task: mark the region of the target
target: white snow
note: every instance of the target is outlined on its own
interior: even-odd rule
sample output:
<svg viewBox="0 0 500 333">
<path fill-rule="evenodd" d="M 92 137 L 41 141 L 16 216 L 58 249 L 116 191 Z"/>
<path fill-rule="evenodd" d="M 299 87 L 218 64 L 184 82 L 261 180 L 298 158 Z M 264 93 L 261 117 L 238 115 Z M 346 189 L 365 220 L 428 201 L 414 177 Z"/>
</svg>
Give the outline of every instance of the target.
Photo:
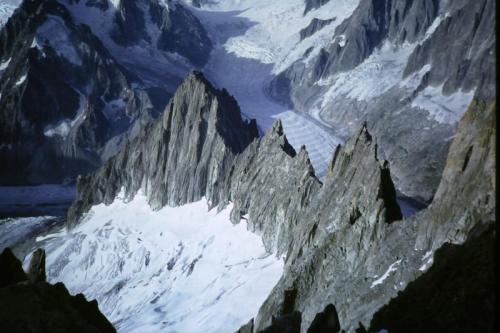
<svg viewBox="0 0 500 333">
<path fill-rule="evenodd" d="M 60 121 L 56 124 L 52 124 L 48 125 L 44 128 L 44 135 L 47 137 L 55 137 L 66 138 L 69 134 L 71 130 L 83 117 L 83 120 L 85 116 L 84 112 L 86 107 L 87 99 L 83 94 L 80 94 L 80 102 L 79 107 L 74 118 L 72 119 L 64 119 Z"/>
<path fill-rule="evenodd" d="M 27 78 L 27 74 L 26 74 L 22 76 L 16 81 L 15 85 L 18 86 L 25 82 L 26 78 Z"/>
<path fill-rule="evenodd" d="M 467 109 L 469 104 L 470 104 L 474 95 L 474 89 L 468 92 L 458 91 L 448 96 L 443 95 L 442 91 L 443 85 L 437 87 L 429 86 L 424 89 L 412 102 L 411 106 L 427 110 L 430 118 L 440 123 L 453 124 L 459 121 Z"/>
<path fill-rule="evenodd" d="M 402 259 L 400 259 L 390 265 L 386 272 L 379 278 L 377 280 L 373 281 L 370 288 L 374 288 L 376 286 L 381 284 L 388 278 L 391 273 L 397 270 L 397 266 L 401 263 Z"/>
<path fill-rule="evenodd" d="M 320 8 L 309 12 L 304 17 L 305 2 L 300 0 L 274 1 L 264 0 L 216 0 L 205 4 L 199 14 L 205 22 L 208 20 L 217 24 L 217 28 L 228 30 L 228 23 L 233 24 L 239 19 L 239 29 L 244 28 L 240 34 L 225 32 L 225 47 L 228 52 L 243 58 L 253 59 L 265 64 L 273 64 L 273 74 L 279 73 L 301 57 L 308 48 L 315 47 L 317 51 L 331 39 L 337 26 L 354 11 L 360 1 L 354 0 L 343 0 L 331 1 Z M 323 19 L 323 20 L 335 18 L 333 22 L 312 36 L 300 42 L 300 30 L 308 26 L 313 18 Z M 227 16 L 225 22 L 220 18 L 214 19 L 215 14 Z"/>
<path fill-rule="evenodd" d="M 120 332 L 234 332 L 256 314 L 260 306 L 279 279 L 283 271 L 283 262 L 274 255 L 266 253 L 260 237 L 248 231 L 244 220 L 235 226 L 229 220 L 231 205 L 217 214 L 216 209 L 208 211 L 206 200 L 174 208 L 167 207 L 155 212 L 148 206 L 146 197 L 140 192 L 127 204 L 120 196 L 109 207 L 102 204 L 94 207 L 81 224 L 69 232 L 49 235 L 47 239 L 40 239 L 47 252 L 47 271 L 50 282 L 63 281 L 72 294 L 82 292 L 88 299 L 97 298 L 101 310 Z"/>
<path fill-rule="evenodd" d="M 425 261 L 419 269 L 421 271 L 425 271 L 432 265 L 433 261 L 433 252 L 431 251 L 429 251 L 423 256 L 422 261 Z"/>
<path fill-rule="evenodd" d="M 0 28 L 2 28 L 14 11 L 17 8 L 21 1 L 19 0 L 1 0 L 0 3 Z"/>
<path fill-rule="evenodd" d="M 351 71 L 343 72 L 318 82 L 319 86 L 327 86 L 328 90 L 323 97 L 321 108 L 325 108 L 330 101 L 340 96 L 358 100 L 359 101 L 364 101 L 378 97 L 400 82 L 402 78 L 402 74 L 408 58 L 416 45 L 406 43 L 400 46 L 396 46 L 389 42 L 385 42 L 381 48 L 375 50 L 371 56 Z"/>
<path fill-rule="evenodd" d="M 344 35 L 340 35 L 339 38 L 339 46 L 343 48 L 346 44 L 346 36 Z"/>
<path fill-rule="evenodd" d="M 9 64 L 10 64 L 11 58 L 9 58 L 9 59 L 5 61 L 0 63 L 0 71 L 3 71 L 8 68 Z"/>
</svg>

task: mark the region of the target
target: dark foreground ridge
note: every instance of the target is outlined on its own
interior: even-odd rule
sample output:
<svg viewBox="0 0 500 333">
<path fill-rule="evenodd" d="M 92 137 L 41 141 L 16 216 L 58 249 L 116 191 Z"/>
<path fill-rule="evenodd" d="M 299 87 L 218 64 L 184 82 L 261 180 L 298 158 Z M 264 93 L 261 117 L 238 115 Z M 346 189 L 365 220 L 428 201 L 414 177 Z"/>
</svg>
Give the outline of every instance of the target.
<svg viewBox="0 0 500 333">
<path fill-rule="evenodd" d="M 82 294 L 71 296 L 68 291 L 62 283 L 50 284 L 45 281 L 45 254 L 43 250 L 39 249 L 34 253 L 27 274 L 23 271 L 21 263 L 7 247 L 0 256 L 0 331 L 16 333 L 33 332 L 31 333 L 43 332 L 64 333 L 68 332 L 95 333 L 108 333 L 116 332 L 112 325 L 100 312 L 96 300 L 88 302 Z"/>
<path fill-rule="evenodd" d="M 267 250 L 285 258 L 284 274 L 260 309 L 258 314 L 242 331 L 260 332 L 271 327 L 292 327 L 297 324 L 304 333 L 311 327 L 321 328 L 325 317 L 338 319 L 338 326 L 347 331 L 369 326 L 374 314 L 427 269 L 423 266 L 432 254 L 446 242 L 461 244 L 473 233 L 479 233 L 495 221 L 494 172 L 495 104 L 475 99 L 462 121 L 451 148 L 441 184 L 430 207 L 416 216 L 402 220 L 388 163 L 378 159 L 377 139 L 369 133 L 367 125 L 362 126 L 354 136 L 335 151 L 324 184 L 317 179 L 305 148 L 297 152 L 288 143 L 281 122 L 277 121 L 264 137 L 258 139 L 255 123 L 242 120 L 237 102 L 225 91 L 216 89 L 199 73 L 191 73 L 179 88 L 167 107 L 160 121 L 151 124 L 104 166 L 92 175 L 81 177 L 78 182 L 78 197 L 70 210 L 68 219 L 69 227 L 75 226 L 93 205 L 112 202 L 122 190 L 129 200 L 139 191 L 144 192 L 153 208 L 182 205 L 206 197 L 211 207 L 223 207 L 231 202 L 234 206 L 230 217 L 233 223 L 246 222 L 249 229 L 261 236 Z"/>
</svg>

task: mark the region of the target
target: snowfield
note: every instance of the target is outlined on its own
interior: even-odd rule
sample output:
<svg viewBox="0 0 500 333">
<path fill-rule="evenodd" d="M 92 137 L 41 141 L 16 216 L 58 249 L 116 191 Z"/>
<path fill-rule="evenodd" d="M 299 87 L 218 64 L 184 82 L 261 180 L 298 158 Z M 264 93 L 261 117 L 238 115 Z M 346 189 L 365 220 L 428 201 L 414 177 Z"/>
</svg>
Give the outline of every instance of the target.
<svg viewBox="0 0 500 333">
<path fill-rule="evenodd" d="M 166 207 L 158 211 L 151 210 L 144 195 L 139 192 L 133 200 L 127 203 L 120 197 L 107 207 L 103 204 L 93 207 L 79 226 L 68 232 L 60 232 L 38 238 L 39 245 L 47 250 L 47 274 L 50 282 L 63 281 L 72 294 L 82 292 L 89 299 L 98 299 L 100 309 L 120 332 L 234 332 L 256 315 L 258 309 L 282 275 L 284 263 L 275 256 L 266 252 L 259 236 L 247 231 L 245 221 L 233 226 L 229 221 L 231 205 L 217 214 L 216 209 L 209 211 L 205 200 L 175 208 Z"/>
</svg>

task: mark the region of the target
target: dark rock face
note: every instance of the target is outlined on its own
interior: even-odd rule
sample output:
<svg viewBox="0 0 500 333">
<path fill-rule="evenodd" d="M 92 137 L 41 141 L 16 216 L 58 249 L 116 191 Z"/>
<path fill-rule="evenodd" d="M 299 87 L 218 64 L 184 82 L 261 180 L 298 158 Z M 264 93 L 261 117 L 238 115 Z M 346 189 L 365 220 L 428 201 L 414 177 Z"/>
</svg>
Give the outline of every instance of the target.
<svg viewBox="0 0 500 333">
<path fill-rule="evenodd" d="M 119 6 L 118 10 L 115 15 L 115 29 L 112 33 L 113 39 L 119 44 L 127 46 L 138 44 L 141 40 L 150 43 L 157 43 L 157 47 L 162 50 L 180 54 L 190 60 L 195 66 L 201 66 L 205 64 L 212 48 L 212 44 L 204 28 L 196 17 L 182 5 L 176 2 L 168 1 L 168 8 L 161 2 L 157 0 L 153 1 L 143 1 L 121 0 Z M 159 36 L 157 39 L 149 33 L 147 19 L 151 21 L 159 31 Z"/>
<path fill-rule="evenodd" d="M 434 262 L 431 268 L 419 278 L 409 284 L 408 287 L 375 314 L 371 322 L 370 331 L 377 332 L 383 329 L 394 332 L 494 332 L 495 312 L 495 296 L 492 292 L 495 288 L 495 261 L 494 257 L 495 249 L 495 235 L 492 230 L 468 240 L 461 246 L 447 243 L 436 252 Z"/>
<path fill-rule="evenodd" d="M 36 264 L 29 266 L 37 268 L 36 280 L 30 279 L 36 275 L 30 270 L 29 278 L 24 273 L 20 262 L 7 247 L 0 256 L 0 269 L 2 280 L 0 284 L 0 323 L 1 330 L 7 332 L 80 332 L 116 332 L 114 328 L 99 311 L 96 300 L 88 302 L 81 293 L 72 297 L 61 282 L 54 285 L 48 284 L 44 279 L 45 271 L 42 278 L 42 269 L 45 265 L 43 250 L 37 250 L 33 257 Z M 17 277 L 8 281 L 5 277 Z"/>
<path fill-rule="evenodd" d="M 314 18 L 308 26 L 300 31 L 300 39 L 302 40 L 313 35 L 315 33 L 320 30 L 327 25 L 335 21 L 335 18 L 326 20 L 322 20 L 320 19 Z"/>
<path fill-rule="evenodd" d="M 21 263 L 15 256 L 12 252 L 10 248 L 6 248 L 0 255 L 0 288 L 13 284 L 27 280 L 27 278 L 22 268 Z"/>
<path fill-rule="evenodd" d="M 496 40 L 493 27 L 495 20 L 495 0 L 482 0 L 480 1 L 468 1 L 460 7 L 460 2 L 450 1 L 447 10 L 452 13 L 443 20 L 432 35 L 414 50 L 408 61 L 404 74 L 406 76 L 421 69 L 425 64 L 431 64 L 431 71 L 427 74 L 426 83 L 436 85 L 444 83 L 443 93 L 449 94 L 461 89 L 468 91 L 477 87 L 477 96 L 483 99 L 492 99 L 496 95 L 495 88 L 496 77 L 495 72 L 495 54 Z"/>
<path fill-rule="evenodd" d="M 272 324 L 268 327 L 258 332 L 261 333 L 300 333 L 301 317 L 300 312 L 294 311 L 294 312 L 284 315 L 272 319 Z"/>
<path fill-rule="evenodd" d="M 307 331 L 307 333 L 338 333 L 341 329 L 337 313 L 334 304 L 330 304 L 326 306 L 324 311 L 317 314 L 313 321 L 312 321 L 311 325 Z"/>
<path fill-rule="evenodd" d="M 319 8 L 330 1 L 331 0 L 305 0 L 305 6 L 304 15 L 306 15 L 311 10 Z"/>
<path fill-rule="evenodd" d="M 1 97 L 0 102 L 0 156 L 3 162 L 0 168 L 0 183 L 18 183 L 61 182 L 64 178 L 87 172 L 99 166 L 110 151 L 117 150 L 120 145 L 108 145 L 110 140 L 129 131 L 135 120 L 154 116 L 154 109 L 146 92 L 142 90 L 132 90 L 132 83 L 137 82 L 137 78 L 115 62 L 107 50 L 87 26 L 75 24 L 69 11 L 56 1 L 25 1 L 9 20 L 0 34 L 0 47 L 1 61 L 9 63 L 0 78 Z"/>
<path fill-rule="evenodd" d="M 153 82 L 150 78 L 144 79 L 141 71 L 116 56 L 117 45 L 126 46 L 149 45 L 160 50 L 180 54 L 179 60 L 186 68 L 204 65 L 213 46 L 197 18 L 179 3 L 162 4 L 158 1 L 119 1 L 119 8 L 110 8 L 108 1 L 84 1 L 85 5 L 98 8 L 92 15 L 105 15 L 104 11 L 116 11 L 112 31 L 96 32 L 84 24 L 78 24 L 78 1 L 24 1 L 0 33 L 0 61 L 4 67 L 0 73 L 0 158 L 5 162 L 0 165 L 0 184 L 59 183 L 94 170 L 111 156 L 115 155 L 127 139 L 135 136 L 142 126 L 158 116 L 180 80 L 175 73 L 186 69 L 171 68 L 172 73 L 161 74 L 162 80 Z"/>
<path fill-rule="evenodd" d="M 166 51 L 179 53 L 186 57 L 195 65 L 201 67 L 208 61 L 209 55 L 212 49 L 212 43 L 207 33 L 202 25 L 196 17 L 188 10 L 183 6 L 177 3 L 173 4 L 168 10 L 158 3 L 152 3 L 150 6 L 151 17 L 161 30 L 161 34 L 158 40 L 158 48 Z"/>
<path fill-rule="evenodd" d="M 133 45 L 137 43 L 142 39 L 150 42 L 150 38 L 146 30 L 146 26 L 144 14 L 138 6 L 137 1 L 131 0 L 120 0 L 118 10 L 115 14 L 114 20 L 115 22 L 115 30 L 111 32 L 111 36 L 118 44 L 125 45 Z"/>
</svg>

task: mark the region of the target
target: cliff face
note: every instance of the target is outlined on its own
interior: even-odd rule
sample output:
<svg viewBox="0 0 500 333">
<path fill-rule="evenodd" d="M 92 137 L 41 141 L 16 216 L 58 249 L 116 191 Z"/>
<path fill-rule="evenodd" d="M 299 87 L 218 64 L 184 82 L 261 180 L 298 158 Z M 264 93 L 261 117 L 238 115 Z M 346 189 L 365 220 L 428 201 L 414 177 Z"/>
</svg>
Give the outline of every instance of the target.
<svg viewBox="0 0 500 333">
<path fill-rule="evenodd" d="M 133 197 L 140 188 L 144 189 L 152 206 L 177 205 L 198 200 L 205 195 L 212 207 L 221 207 L 233 202 L 232 223 L 247 223 L 249 229 L 261 235 L 267 250 L 285 258 L 284 274 L 263 305 L 255 319 L 246 328 L 256 332 L 289 319 L 299 324 L 304 333 L 319 313 L 333 305 L 341 328 L 352 332 L 361 324 L 367 327 L 374 313 L 430 266 L 433 252 L 445 242 L 462 243 L 469 234 L 479 232 L 481 225 L 493 220 L 494 202 L 494 104 L 477 101 L 471 106 L 463 120 L 451 149 L 442 182 L 432 205 L 425 211 L 411 218 L 402 220 L 388 164 L 379 158 L 377 140 L 364 125 L 343 147 L 338 148 L 333 156 L 326 181 L 322 183 L 316 178 L 305 148 L 296 153 L 288 143 L 279 120 L 263 138 L 258 138 L 254 123 L 248 123 L 242 120 L 236 103 L 227 92 L 214 89 L 200 73 L 193 73 L 186 79 L 170 102 L 161 121 L 151 125 L 95 174 L 78 179 L 79 195 L 69 213 L 69 226 L 76 224 L 91 206 L 102 202 L 110 204 L 123 187 L 128 198 Z"/>
<path fill-rule="evenodd" d="M 369 173 L 373 166 L 365 168 L 369 153 L 358 148 L 351 150 L 359 153 L 357 160 L 347 159 L 342 151 L 337 160 L 354 174 L 360 172 L 370 178 L 356 180 L 347 173 L 339 172 L 332 188 L 339 188 L 339 183 L 348 185 L 345 189 L 330 193 L 314 202 L 324 203 L 326 207 L 318 207 L 311 210 L 322 216 L 336 206 L 334 213 L 327 215 L 314 231 L 315 238 L 306 237 L 308 222 L 301 222 L 303 228 L 295 232 L 297 242 L 287 257 L 287 268 L 282 278 L 262 307 L 254 323 L 256 332 L 272 324 L 272 316 L 282 316 L 287 314 L 283 309 L 290 306 L 286 295 L 293 294 L 292 309 L 302 313 L 302 332 L 307 329 L 316 315 L 329 304 L 334 304 L 338 312 L 341 327 L 349 331 L 355 330 L 360 322 L 364 327 L 369 327 L 370 319 L 377 310 L 394 297 L 432 264 L 432 253 L 446 242 L 461 244 L 472 238 L 480 235 L 495 223 L 495 169 L 494 165 L 496 132 L 495 127 L 495 103 L 475 100 L 471 105 L 460 123 L 457 135 L 451 146 L 441 183 L 431 206 L 416 216 L 388 224 L 392 219 L 387 216 L 391 206 L 390 201 L 384 204 L 375 202 L 374 192 L 366 193 L 366 189 L 377 190 L 377 183 L 368 181 L 375 176 Z M 488 311 L 486 303 L 476 300 L 473 305 Z M 384 319 L 379 319 L 376 327 L 384 328 Z M 301 221 L 310 221 L 311 217 L 307 215 Z M 385 206 L 385 220 L 380 213 Z M 328 198 L 335 198 L 335 203 L 329 203 Z M 323 190 L 329 189 L 327 180 Z M 353 179 L 352 183 L 346 183 L 346 179 Z M 349 204 L 353 199 L 358 205 Z M 411 307 L 405 312 L 411 314 Z M 345 150 L 350 151 L 347 144 Z M 335 231 L 328 234 L 329 229 Z"/>
<path fill-rule="evenodd" d="M 90 206 L 103 202 L 110 204 L 123 187 L 128 197 L 133 197 L 142 186 L 153 207 L 160 208 L 166 205 L 178 205 L 199 200 L 204 196 L 215 205 L 226 198 L 227 180 L 231 173 L 231 166 L 236 154 L 240 153 L 258 134 L 255 122 L 247 122 L 242 120 L 237 103 L 225 90 L 218 91 L 199 73 L 191 73 L 179 88 L 167 106 L 163 116 L 160 120 L 147 126 L 137 138 L 127 143 L 121 151 L 93 175 L 83 176 L 78 179 L 79 195 L 69 213 L 69 222 L 74 223 Z"/>
</svg>

